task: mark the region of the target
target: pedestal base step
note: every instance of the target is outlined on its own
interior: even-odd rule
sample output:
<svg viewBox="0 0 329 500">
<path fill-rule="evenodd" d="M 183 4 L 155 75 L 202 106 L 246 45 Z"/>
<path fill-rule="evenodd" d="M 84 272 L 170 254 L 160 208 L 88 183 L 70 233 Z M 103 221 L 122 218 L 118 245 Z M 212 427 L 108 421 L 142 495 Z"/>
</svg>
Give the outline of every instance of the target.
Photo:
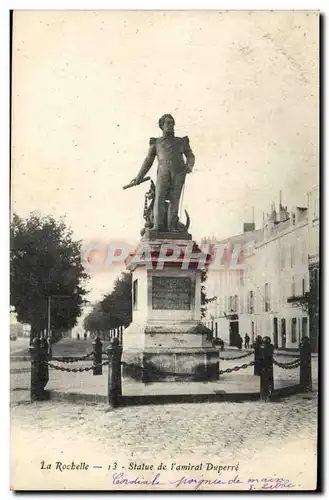
<svg viewBox="0 0 329 500">
<path fill-rule="evenodd" d="M 122 372 L 123 376 L 146 383 L 161 381 L 173 382 L 180 381 L 216 381 L 219 377 L 219 352 L 215 349 L 176 349 L 151 351 L 147 350 L 142 351 L 132 350 L 123 351 L 122 362 Z"/>
</svg>

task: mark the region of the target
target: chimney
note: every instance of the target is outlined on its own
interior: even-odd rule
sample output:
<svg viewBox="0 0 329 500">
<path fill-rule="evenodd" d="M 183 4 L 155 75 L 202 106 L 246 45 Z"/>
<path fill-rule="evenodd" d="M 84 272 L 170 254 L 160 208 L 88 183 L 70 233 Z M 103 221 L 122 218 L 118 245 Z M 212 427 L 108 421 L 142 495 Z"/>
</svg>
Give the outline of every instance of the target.
<svg viewBox="0 0 329 500">
<path fill-rule="evenodd" d="M 275 209 L 275 204 L 273 201 L 271 205 L 270 220 L 273 221 L 275 223 L 277 220 L 277 213 Z"/>
</svg>

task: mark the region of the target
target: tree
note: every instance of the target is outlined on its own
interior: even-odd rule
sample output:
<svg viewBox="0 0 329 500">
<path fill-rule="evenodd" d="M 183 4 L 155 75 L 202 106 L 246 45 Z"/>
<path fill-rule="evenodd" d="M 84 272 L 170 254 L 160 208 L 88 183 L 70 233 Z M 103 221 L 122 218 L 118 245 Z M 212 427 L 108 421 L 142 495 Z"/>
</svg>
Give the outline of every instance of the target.
<svg viewBox="0 0 329 500">
<path fill-rule="evenodd" d="M 108 330 L 122 326 L 126 327 L 132 322 L 132 277 L 130 272 L 124 272 L 116 280 L 114 284 L 113 291 L 105 296 L 101 301 L 96 304 L 90 314 L 84 319 L 84 328 L 88 331 L 95 333 L 101 331 Z"/>
<path fill-rule="evenodd" d="M 94 307 L 92 311 L 88 314 L 84 320 L 84 329 L 90 332 L 95 333 L 99 331 L 110 330 L 110 320 L 109 315 L 102 310 L 101 304 L 99 301 Z"/>
<path fill-rule="evenodd" d="M 112 293 L 105 296 L 101 303 L 103 311 L 109 315 L 111 328 L 115 328 L 121 326 L 127 327 L 132 322 L 132 276 L 130 272 L 123 273 L 116 279 Z"/>
<path fill-rule="evenodd" d="M 57 221 L 51 216 L 42 216 L 33 212 L 26 220 L 14 213 L 10 229 L 11 242 L 10 257 L 10 280 L 11 284 L 10 297 L 10 303 L 15 309 L 18 321 L 31 325 L 31 337 L 38 335 L 47 328 L 48 310 L 48 301 L 51 297 L 51 331 L 64 331 L 74 326 L 81 312 L 86 292 L 83 286 L 88 277 L 83 268 L 81 261 L 81 243 L 73 239 L 72 231 L 66 225 L 63 219 Z"/>
<path fill-rule="evenodd" d="M 207 268 L 203 268 L 201 272 L 201 318 L 205 318 L 206 316 L 207 308 L 207 304 L 212 302 L 216 300 L 218 296 L 210 297 L 212 298 L 207 298 L 206 289 L 205 283 L 206 283 L 208 275 L 207 274 Z"/>
<path fill-rule="evenodd" d="M 295 307 L 298 307 L 308 314 L 310 313 L 310 310 L 312 306 L 312 298 L 310 292 L 306 292 L 304 295 L 298 296 L 293 296 L 288 298 L 287 301 L 289 303 Z"/>
</svg>

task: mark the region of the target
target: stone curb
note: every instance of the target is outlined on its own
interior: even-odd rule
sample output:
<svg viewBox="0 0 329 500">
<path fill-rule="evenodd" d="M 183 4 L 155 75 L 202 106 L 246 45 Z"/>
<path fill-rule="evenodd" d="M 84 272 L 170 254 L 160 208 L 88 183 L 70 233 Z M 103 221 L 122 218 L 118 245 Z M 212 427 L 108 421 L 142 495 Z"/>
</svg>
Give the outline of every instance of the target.
<svg viewBox="0 0 329 500">
<path fill-rule="evenodd" d="M 223 393 L 196 394 L 146 395 L 126 396 L 122 396 L 121 404 L 119 408 L 126 406 L 156 405 L 165 404 L 201 403 L 220 402 L 235 402 L 260 401 L 260 392 L 238 393 Z M 86 394 L 55 391 L 49 391 L 50 401 L 57 401 L 103 403 L 108 403 L 108 398 L 106 395 Z M 275 401 L 280 398 L 296 394 L 301 392 L 299 383 L 274 390 L 271 400 Z"/>
<path fill-rule="evenodd" d="M 283 351 L 278 350 L 274 351 L 274 357 L 279 356 L 298 358 L 300 357 L 300 356 L 298 351 Z M 249 351 L 247 350 L 240 350 L 232 348 L 227 348 L 223 351 L 219 351 L 223 353 L 227 352 L 245 353 Z M 318 358 L 318 353 L 312 353 L 312 358 Z"/>
</svg>

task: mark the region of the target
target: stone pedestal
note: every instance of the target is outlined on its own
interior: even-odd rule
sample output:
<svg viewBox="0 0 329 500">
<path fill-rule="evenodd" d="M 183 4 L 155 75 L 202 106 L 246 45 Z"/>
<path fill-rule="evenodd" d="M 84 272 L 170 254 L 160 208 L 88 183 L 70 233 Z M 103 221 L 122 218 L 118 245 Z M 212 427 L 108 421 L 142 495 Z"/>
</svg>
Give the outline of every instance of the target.
<svg viewBox="0 0 329 500">
<path fill-rule="evenodd" d="M 185 254 L 193 247 L 201 255 L 200 251 L 192 241 L 181 240 L 151 239 L 147 243 L 151 252 L 146 251 L 144 262 L 137 262 L 133 253 L 126 263 L 128 269 L 132 271 L 133 301 L 133 320 L 130 326 L 125 330 L 123 338 L 123 375 L 145 382 L 188 380 L 195 381 L 218 380 L 219 362 L 219 352 L 211 345 L 212 332 L 201 323 L 201 269 L 198 269 L 198 261 L 183 265 Z M 163 244 L 179 246 L 181 254 L 173 261 L 172 255 L 163 256 Z M 205 263 L 208 256 L 204 256 Z"/>
</svg>

